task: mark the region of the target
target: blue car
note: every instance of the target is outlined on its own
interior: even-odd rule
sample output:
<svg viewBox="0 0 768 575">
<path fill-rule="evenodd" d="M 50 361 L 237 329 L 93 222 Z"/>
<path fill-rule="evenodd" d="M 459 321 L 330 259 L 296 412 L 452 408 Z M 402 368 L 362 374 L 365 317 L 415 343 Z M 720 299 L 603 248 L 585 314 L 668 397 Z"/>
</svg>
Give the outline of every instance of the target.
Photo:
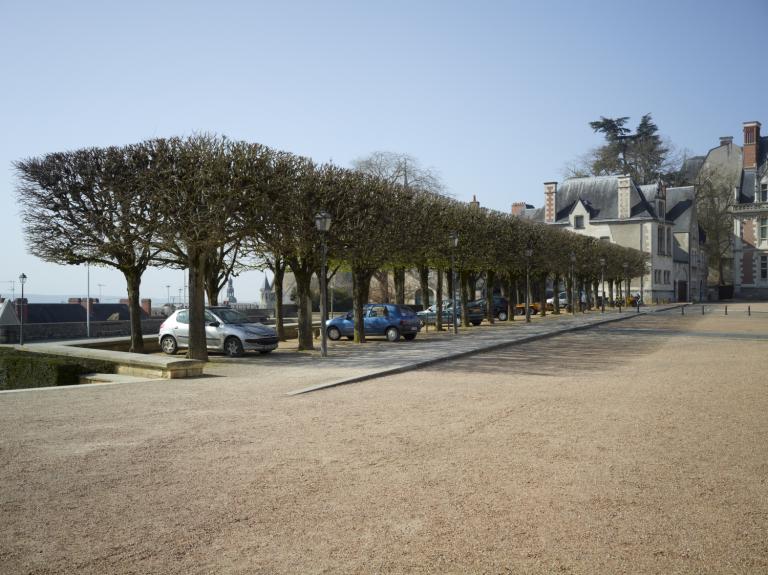
<svg viewBox="0 0 768 575">
<path fill-rule="evenodd" d="M 368 304 L 363 307 L 364 321 L 364 329 L 366 337 L 371 336 L 385 336 L 388 341 L 394 342 L 399 340 L 401 336 L 407 340 L 413 340 L 419 331 L 420 323 L 416 313 L 408 306 L 392 304 Z M 339 340 L 343 335 L 351 340 L 354 335 L 354 325 L 353 312 L 349 312 L 345 315 L 326 321 L 326 334 L 330 340 Z"/>
</svg>

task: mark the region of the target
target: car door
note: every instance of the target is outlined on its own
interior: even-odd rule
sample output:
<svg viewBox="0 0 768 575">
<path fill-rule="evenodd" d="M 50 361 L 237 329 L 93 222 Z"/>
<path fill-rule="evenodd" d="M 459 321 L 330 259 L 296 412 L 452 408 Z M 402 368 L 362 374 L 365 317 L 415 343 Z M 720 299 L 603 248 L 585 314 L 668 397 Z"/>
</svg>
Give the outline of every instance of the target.
<svg viewBox="0 0 768 575">
<path fill-rule="evenodd" d="M 386 306 L 382 305 L 373 305 L 369 309 L 365 319 L 365 331 L 367 335 L 383 335 L 385 332 L 389 324 L 388 311 Z"/>
<path fill-rule="evenodd" d="M 220 319 L 216 317 L 209 311 L 205 309 L 205 320 L 206 344 L 208 349 L 223 349 L 223 343 L 222 339 L 224 324 Z M 219 325 L 210 325 L 213 323 Z"/>
<path fill-rule="evenodd" d="M 189 343 L 189 314 L 188 310 L 182 310 L 178 312 L 175 325 L 173 327 L 173 334 L 179 346 L 183 347 L 187 347 Z"/>
</svg>

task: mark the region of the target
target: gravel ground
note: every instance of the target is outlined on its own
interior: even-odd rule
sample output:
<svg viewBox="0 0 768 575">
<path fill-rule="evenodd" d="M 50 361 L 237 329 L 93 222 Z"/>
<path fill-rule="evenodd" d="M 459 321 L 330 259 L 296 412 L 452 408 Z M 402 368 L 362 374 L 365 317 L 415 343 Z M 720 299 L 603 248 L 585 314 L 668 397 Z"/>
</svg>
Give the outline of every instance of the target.
<svg viewBox="0 0 768 575">
<path fill-rule="evenodd" d="M 312 382 L 316 361 L 215 362 L 209 378 L 0 395 L 0 573 L 175 573 L 768 573 L 768 400 L 765 371 L 768 346 L 768 315 L 668 314 L 649 316 L 450 362 L 429 369 L 295 397 L 284 394 Z"/>
</svg>

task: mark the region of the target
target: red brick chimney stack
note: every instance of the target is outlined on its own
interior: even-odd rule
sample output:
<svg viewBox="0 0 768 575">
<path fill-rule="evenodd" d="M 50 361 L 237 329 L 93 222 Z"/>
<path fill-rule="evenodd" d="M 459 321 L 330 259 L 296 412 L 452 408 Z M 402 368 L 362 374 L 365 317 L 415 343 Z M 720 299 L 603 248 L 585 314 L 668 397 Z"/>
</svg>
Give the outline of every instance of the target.
<svg viewBox="0 0 768 575">
<path fill-rule="evenodd" d="M 756 169 L 759 156 L 760 131 L 761 123 L 753 120 L 752 122 L 745 122 L 743 126 L 744 134 L 743 159 L 743 168 L 748 169 Z"/>
<path fill-rule="evenodd" d="M 512 204 L 511 211 L 511 215 L 520 217 L 524 215 L 526 208 L 526 202 L 516 202 Z"/>
</svg>

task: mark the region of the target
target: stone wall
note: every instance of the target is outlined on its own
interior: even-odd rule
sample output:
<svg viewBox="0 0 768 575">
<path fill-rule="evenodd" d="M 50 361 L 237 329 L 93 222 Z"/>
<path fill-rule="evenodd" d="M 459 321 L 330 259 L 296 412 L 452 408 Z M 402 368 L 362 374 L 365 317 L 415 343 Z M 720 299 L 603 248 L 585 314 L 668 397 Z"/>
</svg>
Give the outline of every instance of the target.
<svg viewBox="0 0 768 575">
<path fill-rule="evenodd" d="M 63 339 L 79 339 L 87 337 L 87 327 L 85 322 L 65 323 L 25 324 L 23 328 L 25 342 L 45 341 Z M 96 338 L 126 336 L 130 335 L 130 321 L 106 321 L 104 322 L 91 322 L 90 327 L 91 337 Z M 19 342 L 20 325 L 2 325 L 0 329 L 0 344 L 15 344 Z M 142 334 L 157 334 L 164 318 L 142 320 Z"/>
</svg>

